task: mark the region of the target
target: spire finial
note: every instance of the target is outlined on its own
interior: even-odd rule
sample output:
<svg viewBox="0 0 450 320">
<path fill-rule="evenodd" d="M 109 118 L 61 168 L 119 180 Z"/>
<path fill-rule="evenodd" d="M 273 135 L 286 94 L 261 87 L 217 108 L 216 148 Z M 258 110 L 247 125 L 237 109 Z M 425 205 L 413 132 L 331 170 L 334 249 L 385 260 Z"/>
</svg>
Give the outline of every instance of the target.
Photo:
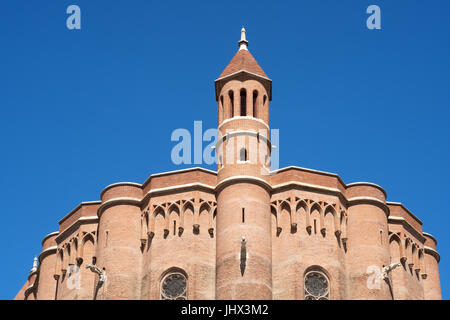
<svg viewBox="0 0 450 320">
<path fill-rule="evenodd" d="M 239 49 L 240 50 L 248 50 L 248 41 L 246 39 L 246 31 L 244 27 L 242 27 L 241 32 L 241 38 L 239 42 L 238 41 Z"/>
</svg>

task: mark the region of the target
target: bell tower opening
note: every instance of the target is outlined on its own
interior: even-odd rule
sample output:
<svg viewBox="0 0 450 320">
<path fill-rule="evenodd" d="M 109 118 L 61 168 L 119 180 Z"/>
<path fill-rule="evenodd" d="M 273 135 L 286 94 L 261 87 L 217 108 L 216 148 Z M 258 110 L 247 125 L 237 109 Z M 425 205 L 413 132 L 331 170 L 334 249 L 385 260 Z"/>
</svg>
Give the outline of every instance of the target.
<svg viewBox="0 0 450 320">
<path fill-rule="evenodd" d="M 245 89 L 241 89 L 240 94 L 241 109 L 240 116 L 246 116 L 247 114 L 247 107 L 246 103 L 247 99 L 247 94 Z"/>
<path fill-rule="evenodd" d="M 234 117 L 234 95 L 233 91 L 229 91 L 230 107 L 230 113 L 229 117 L 232 118 Z"/>
<path fill-rule="evenodd" d="M 253 116 L 254 118 L 258 118 L 258 108 L 257 104 L 258 92 L 259 91 L 255 90 L 253 92 Z"/>
</svg>

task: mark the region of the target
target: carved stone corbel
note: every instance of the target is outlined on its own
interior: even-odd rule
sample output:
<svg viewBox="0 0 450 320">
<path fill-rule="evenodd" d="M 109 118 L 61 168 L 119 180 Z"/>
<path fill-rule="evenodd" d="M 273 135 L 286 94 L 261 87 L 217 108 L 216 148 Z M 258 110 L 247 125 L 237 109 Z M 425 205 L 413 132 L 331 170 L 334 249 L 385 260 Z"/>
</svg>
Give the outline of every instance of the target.
<svg viewBox="0 0 450 320">
<path fill-rule="evenodd" d="M 194 234 L 199 234 L 200 230 L 200 225 L 198 224 L 194 224 L 193 226 L 193 230 Z"/>
</svg>

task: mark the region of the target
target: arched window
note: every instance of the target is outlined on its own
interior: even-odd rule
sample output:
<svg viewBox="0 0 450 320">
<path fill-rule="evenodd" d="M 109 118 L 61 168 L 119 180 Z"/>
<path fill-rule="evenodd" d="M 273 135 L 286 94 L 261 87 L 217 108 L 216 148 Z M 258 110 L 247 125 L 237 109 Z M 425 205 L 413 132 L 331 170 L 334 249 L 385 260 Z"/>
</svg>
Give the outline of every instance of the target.
<svg viewBox="0 0 450 320">
<path fill-rule="evenodd" d="M 304 280 L 304 292 L 305 300 L 329 300 L 329 281 L 326 275 L 319 271 L 311 271 L 306 273 Z"/>
<path fill-rule="evenodd" d="M 234 95 L 233 91 L 229 91 L 230 107 L 231 111 L 230 109 L 230 118 L 234 117 Z"/>
<path fill-rule="evenodd" d="M 240 161 L 247 161 L 247 150 L 245 148 L 241 148 L 240 151 Z"/>
<path fill-rule="evenodd" d="M 160 292 L 161 296 L 161 300 L 187 300 L 187 278 L 183 273 L 179 272 L 170 272 L 162 279 Z"/>
<path fill-rule="evenodd" d="M 240 94 L 241 107 L 240 114 L 242 116 L 246 116 L 247 114 L 246 106 L 247 96 L 246 91 L 245 89 L 241 89 Z"/>
<path fill-rule="evenodd" d="M 254 90 L 253 93 L 253 116 L 254 118 L 258 118 L 258 108 L 257 103 L 258 91 Z"/>
</svg>

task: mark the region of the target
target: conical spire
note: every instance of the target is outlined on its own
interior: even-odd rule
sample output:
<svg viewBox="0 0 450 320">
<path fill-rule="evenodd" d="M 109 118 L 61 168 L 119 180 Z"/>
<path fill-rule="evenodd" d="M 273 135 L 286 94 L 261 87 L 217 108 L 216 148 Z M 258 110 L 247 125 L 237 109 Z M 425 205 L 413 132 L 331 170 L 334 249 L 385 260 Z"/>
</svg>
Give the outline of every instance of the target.
<svg viewBox="0 0 450 320">
<path fill-rule="evenodd" d="M 236 77 L 241 77 L 246 73 L 245 77 L 256 79 L 265 85 L 268 94 L 269 102 L 272 98 L 272 82 L 259 65 L 248 49 L 248 42 L 246 38 L 246 32 L 245 28 L 241 28 L 241 38 L 238 43 L 239 49 L 232 59 L 220 75 L 215 81 L 215 90 L 216 100 L 218 100 L 221 89 L 226 82 Z"/>
<path fill-rule="evenodd" d="M 268 79 L 268 77 L 248 50 L 248 42 L 246 39 L 246 32 L 245 28 L 241 28 L 241 38 L 239 42 L 239 50 L 227 66 L 219 77 L 219 79 L 241 71 L 246 71 L 255 75 L 263 77 Z"/>
</svg>

